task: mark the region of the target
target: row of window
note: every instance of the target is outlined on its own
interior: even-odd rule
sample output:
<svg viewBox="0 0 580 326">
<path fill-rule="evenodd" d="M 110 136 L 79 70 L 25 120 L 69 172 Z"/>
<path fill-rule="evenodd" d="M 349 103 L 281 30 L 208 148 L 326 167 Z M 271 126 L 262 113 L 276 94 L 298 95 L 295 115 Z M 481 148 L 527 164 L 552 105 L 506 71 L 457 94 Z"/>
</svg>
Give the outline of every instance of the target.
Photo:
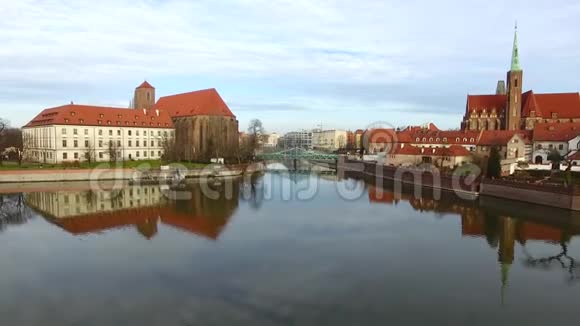
<svg viewBox="0 0 580 326">
<path fill-rule="evenodd" d="M 155 155 L 155 151 L 142 151 L 142 157 L 148 157 L 148 153 L 152 158 L 156 157 Z M 108 155 L 108 153 L 102 152 L 98 152 L 97 156 L 101 159 L 103 159 L 105 155 Z M 80 154 L 78 152 L 74 152 L 72 158 L 76 159 L 80 159 Z M 62 153 L 62 159 L 65 160 L 69 159 L 69 155 L 65 152 L 66 153 Z M 141 152 L 136 150 L 135 154 L 135 158 L 136 156 L 137 158 L 141 157 Z M 161 157 L 161 151 L 157 151 L 157 157 Z M 87 159 L 88 157 L 88 153 L 84 153 L 84 158 Z M 129 159 L 133 159 L 132 154 L 128 154 Z M 121 156 L 121 152 L 116 153 L 119 157 Z M 52 157 L 52 153 L 50 157 L 51 159 Z"/>
<path fill-rule="evenodd" d="M 65 148 L 68 146 L 68 142 L 66 139 L 62 139 L 62 147 Z M 79 145 L 79 144 L 78 140 L 73 140 L 73 147 L 78 149 Z M 98 143 L 98 147 L 102 148 L 105 144 L 103 140 L 99 140 Z M 87 148 L 91 145 L 90 144 L 89 140 L 85 140 L 84 143 L 84 147 Z M 136 139 L 135 143 L 135 147 L 140 147 L 140 141 Z M 132 147 L 133 142 L 132 140 L 128 140 L 128 147 Z M 150 147 L 155 147 L 155 141 L 151 140 L 150 143 Z M 113 140 L 109 140 L 108 145 L 109 146 L 113 146 L 114 142 Z M 143 139 L 142 145 L 143 143 L 143 147 L 147 147 L 147 141 Z M 120 147 L 122 146 L 121 140 L 117 140 L 117 146 Z M 157 147 L 161 147 L 161 142 L 159 139 L 157 142 Z"/>
<path fill-rule="evenodd" d="M 61 134 L 64 135 L 68 134 L 67 133 L 67 129 L 66 128 L 62 128 Z M 78 129 L 74 128 L 73 131 L 73 135 L 78 135 Z M 103 131 L 104 130 L 100 129 L 98 131 L 98 135 L 101 136 L 103 135 Z M 84 135 L 88 135 L 89 133 L 89 129 L 84 129 Z M 162 134 L 161 130 L 157 130 L 157 135 L 159 138 Z M 108 132 L 109 136 L 113 136 L 113 130 L 108 130 Z M 132 130 L 127 130 L 127 135 L 130 136 L 132 135 Z M 135 130 L 135 136 L 139 136 L 140 134 L 139 130 Z M 117 136 L 121 136 L 121 130 L 117 130 Z M 147 136 L 147 130 L 143 130 L 143 136 Z M 167 131 L 163 131 L 163 136 L 167 136 L 168 132 Z M 151 131 L 149 135 L 154 136 L 154 131 Z M 172 131 L 170 132 L 171 136 L 173 137 L 174 132 Z"/>
<path fill-rule="evenodd" d="M 435 142 L 440 142 L 441 140 L 441 138 L 431 138 L 433 137 L 429 138 L 429 142 L 433 142 L 435 140 Z M 426 142 L 427 140 L 427 138 L 422 138 L 417 137 L 416 140 L 416 142 L 421 142 L 419 141 Z M 455 140 L 456 144 L 457 143 L 461 142 L 461 138 L 459 137 L 458 136 Z M 472 143 L 476 142 L 475 141 L 475 138 L 469 138 L 469 142 Z M 463 138 L 462 140 L 465 144 L 468 140 L 468 138 Z M 445 136 L 443 139 L 443 142 L 447 142 L 447 138 Z"/>
<path fill-rule="evenodd" d="M 543 145 L 542 144 L 538 144 L 536 147 L 536 149 L 541 150 L 539 149 L 543 149 Z M 549 144 L 547 148 L 551 150 L 554 149 L 554 144 Z M 559 144 L 558 147 L 559 150 L 564 150 L 564 146 L 563 144 Z"/>
</svg>

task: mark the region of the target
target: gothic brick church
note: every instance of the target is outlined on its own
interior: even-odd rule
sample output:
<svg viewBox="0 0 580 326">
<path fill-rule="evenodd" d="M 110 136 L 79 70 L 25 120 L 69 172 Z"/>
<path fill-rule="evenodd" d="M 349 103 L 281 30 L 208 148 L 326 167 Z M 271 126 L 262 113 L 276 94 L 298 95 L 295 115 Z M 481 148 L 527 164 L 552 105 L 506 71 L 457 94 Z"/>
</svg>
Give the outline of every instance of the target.
<svg viewBox="0 0 580 326">
<path fill-rule="evenodd" d="M 534 93 L 531 89 L 523 94 L 523 72 L 520 66 L 518 48 L 517 31 L 516 27 L 513 45 L 511 67 L 507 74 L 507 85 L 502 79 L 498 83 L 496 93 L 488 95 L 468 95 L 465 114 L 461 126 L 462 130 L 533 130 L 538 123 L 580 122 L 580 93 Z"/>
<path fill-rule="evenodd" d="M 156 103 L 155 98 L 155 88 L 146 81 L 135 89 L 133 104 L 134 109 L 153 109 L 166 113 L 171 117 L 175 131 L 175 160 L 205 160 L 211 157 L 231 157 L 237 152 L 239 141 L 238 122 L 235 116 L 214 88 L 161 97 Z"/>
</svg>

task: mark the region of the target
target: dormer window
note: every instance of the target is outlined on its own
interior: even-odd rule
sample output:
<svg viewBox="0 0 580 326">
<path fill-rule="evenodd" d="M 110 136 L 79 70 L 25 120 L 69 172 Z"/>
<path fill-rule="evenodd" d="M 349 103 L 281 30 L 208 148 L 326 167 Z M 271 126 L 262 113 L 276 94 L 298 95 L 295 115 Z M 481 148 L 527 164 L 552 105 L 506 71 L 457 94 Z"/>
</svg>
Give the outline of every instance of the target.
<svg viewBox="0 0 580 326">
<path fill-rule="evenodd" d="M 425 142 L 426 142 L 426 138 L 423 138 L 422 141 Z"/>
<path fill-rule="evenodd" d="M 137 115 L 135 115 L 135 119 L 138 120 L 139 118 L 139 116 Z"/>
<path fill-rule="evenodd" d="M 443 139 L 443 142 L 447 142 L 447 138 L 445 136 Z"/>
<path fill-rule="evenodd" d="M 119 114 L 116 116 L 120 119 L 122 116 L 123 115 Z"/>
<path fill-rule="evenodd" d="M 474 138 L 470 138 L 470 142 L 473 143 L 474 142 Z"/>
<path fill-rule="evenodd" d="M 70 113 L 71 116 L 75 116 L 75 112 L 73 111 L 71 112 Z"/>
<path fill-rule="evenodd" d="M 467 142 L 467 138 L 463 138 L 463 142 Z"/>
<path fill-rule="evenodd" d="M 433 142 L 433 138 L 431 138 L 430 137 L 429 142 Z"/>
<path fill-rule="evenodd" d="M 98 124 L 101 125 L 102 124 L 102 120 L 98 120 Z"/>
<path fill-rule="evenodd" d="M 557 119 L 558 117 L 558 116 L 557 112 L 552 112 L 551 117 L 552 115 L 552 119 Z"/>
<path fill-rule="evenodd" d="M 416 142 L 419 142 L 420 140 L 420 138 L 418 136 L 416 139 Z"/>
<path fill-rule="evenodd" d="M 70 121 L 68 120 L 70 119 L 66 118 L 64 119 L 65 123 L 68 123 Z"/>
<path fill-rule="evenodd" d="M 440 138 L 436 138 L 436 142 L 440 142 Z"/>
<path fill-rule="evenodd" d="M 79 119 L 80 124 L 81 123 L 84 123 L 84 119 Z"/>
<path fill-rule="evenodd" d="M 460 138 L 458 136 L 456 139 L 456 142 L 460 142 Z"/>
<path fill-rule="evenodd" d="M 111 125 L 111 121 L 109 120 L 107 120 L 107 124 L 110 125 Z"/>
<path fill-rule="evenodd" d="M 102 118 L 105 116 L 101 113 L 100 115 L 99 113 L 99 117 Z"/>
</svg>

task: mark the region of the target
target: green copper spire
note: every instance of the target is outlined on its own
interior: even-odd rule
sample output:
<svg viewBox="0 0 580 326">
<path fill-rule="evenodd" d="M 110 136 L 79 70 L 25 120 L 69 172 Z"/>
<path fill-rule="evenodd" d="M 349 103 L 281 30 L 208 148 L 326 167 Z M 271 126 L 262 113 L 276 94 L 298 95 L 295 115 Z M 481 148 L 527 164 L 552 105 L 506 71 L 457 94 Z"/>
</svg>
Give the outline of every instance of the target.
<svg viewBox="0 0 580 326">
<path fill-rule="evenodd" d="M 518 43 L 517 34 L 517 22 L 516 22 L 514 34 L 513 48 L 512 55 L 511 63 L 511 67 L 510 71 L 521 71 L 521 70 L 519 62 Z"/>
</svg>

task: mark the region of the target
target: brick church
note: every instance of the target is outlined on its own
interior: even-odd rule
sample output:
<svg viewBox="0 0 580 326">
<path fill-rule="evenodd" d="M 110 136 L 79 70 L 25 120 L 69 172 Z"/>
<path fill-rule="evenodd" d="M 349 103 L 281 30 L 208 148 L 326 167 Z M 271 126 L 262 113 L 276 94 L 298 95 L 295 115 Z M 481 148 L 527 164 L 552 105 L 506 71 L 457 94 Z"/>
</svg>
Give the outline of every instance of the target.
<svg viewBox="0 0 580 326">
<path fill-rule="evenodd" d="M 487 95 L 468 95 L 465 114 L 460 127 L 464 130 L 533 130 L 540 123 L 554 123 L 575 122 L 580 123 L 580 93 L 535 93 L 531 90 L 523 93 L 523 71 L 520 66 L 518 49 L 517 26 L 514 37 L 511 63 L 511 67 L 507 74 L 507 81 L 500 80 L 497 86 L 496 93 Z"/>
<path fill-rule="evenodd" d="M 238 122 L 235 116 L 214 88 L 161 97 L 155 102 L 155 88 L 146 81 L 135 89 L 133 104 L 134 109 L 153 109 L 166 113 L 171 117 L 175 131 L 175 155 L 178 160 L 204 160 L 210 157 L 230 157 L 237 151 L 239 142 Z"/>
</svg>

